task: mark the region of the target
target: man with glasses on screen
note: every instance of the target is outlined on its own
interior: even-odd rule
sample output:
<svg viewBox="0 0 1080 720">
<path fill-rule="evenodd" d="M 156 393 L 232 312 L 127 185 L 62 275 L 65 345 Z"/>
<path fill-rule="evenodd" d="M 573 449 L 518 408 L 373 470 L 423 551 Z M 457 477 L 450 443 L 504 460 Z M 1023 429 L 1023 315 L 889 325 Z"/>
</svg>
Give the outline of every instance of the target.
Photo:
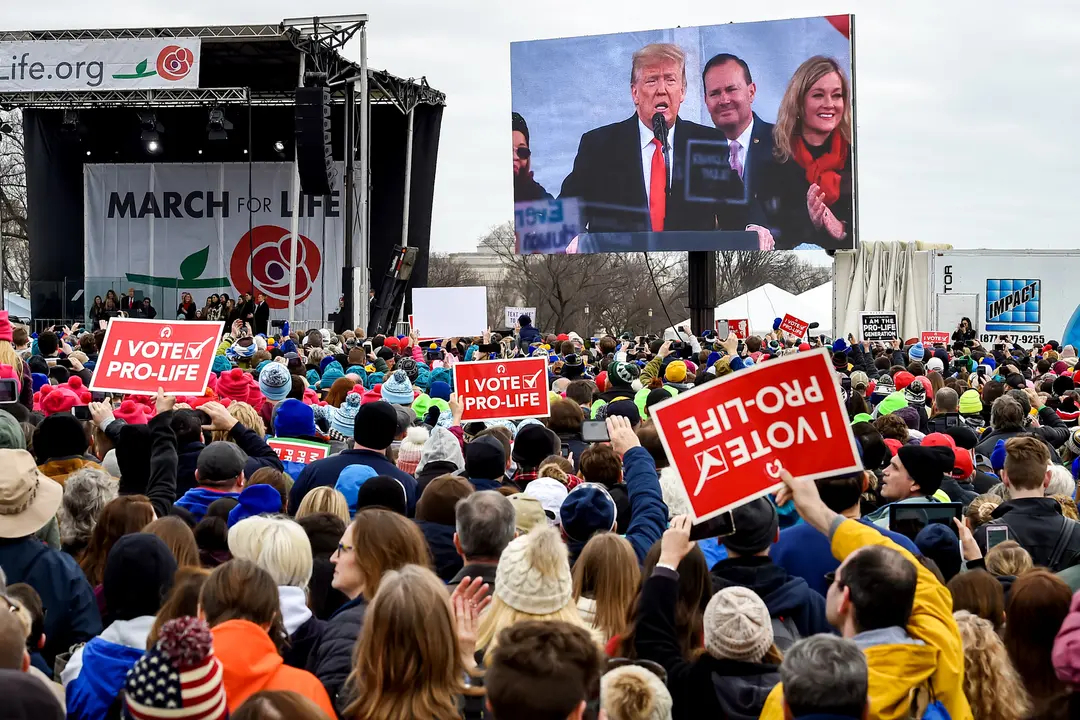
<svg viewBox="0 0 1080 720">
<path fill-rule="evenodd" d="M 525 120 L 518 112 L 512 112 L 512 131 L 514 182 L 514 203 L 542 200 L 551 200 L 552 196 L 534 179 L 531 167 L 531 156 L 529 130 Z"/>
<path fill-rule="evenodd" d="M 686 95 L 685 52 L 671 43 L 654 43 L 642 48 L 633 54 L 630 90 L 636 113 L 626 120 L 589 131 L 582 136 L 573 168 L 563 183 L 560 198 L 576 198 L 583 201 L 582 220 L 589 233 L 737 230 L 745 230 L 745 207 L 722 201 L 744 197 L 743 185 L 728 165 L 728 144 L 717 130 L 680 118 L 678 113 Z M 692 150 L 694 158 L 707 155 L 718 159 L 718 180 L 711 183 L 708 198 L 688 191 Z M 772 249 L 772 236 L 762 227 L 759 232 L 762 249 Z M 663 250 L 662 239 L 654 249 Z"/>
</svg>

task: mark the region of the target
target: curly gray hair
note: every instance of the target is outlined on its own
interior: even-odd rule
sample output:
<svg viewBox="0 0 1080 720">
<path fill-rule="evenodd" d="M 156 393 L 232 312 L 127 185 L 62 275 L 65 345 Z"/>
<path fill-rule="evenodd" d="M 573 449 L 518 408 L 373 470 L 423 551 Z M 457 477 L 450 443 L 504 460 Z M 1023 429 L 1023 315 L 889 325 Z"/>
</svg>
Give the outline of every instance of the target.
<svg viewBox="0 0 1080 720">
<path fill-rule="evenodd" d="M 118 496 L 118 482 L 107 473 L 101 470 L 87 467 L 72 474 L 65 480 L 62 504 L 58 511 L 58 518 L 62 544 L 67 545 L 88 541 L 103 507 Z"/>
</svg>

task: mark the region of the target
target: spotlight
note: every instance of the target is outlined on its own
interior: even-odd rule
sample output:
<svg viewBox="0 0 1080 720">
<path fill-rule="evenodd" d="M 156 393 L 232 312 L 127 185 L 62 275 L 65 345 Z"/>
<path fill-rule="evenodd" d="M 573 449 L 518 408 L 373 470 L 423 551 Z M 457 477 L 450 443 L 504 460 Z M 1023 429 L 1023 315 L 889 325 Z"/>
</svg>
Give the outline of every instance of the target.
<svg viewBox="0 0 1080 720">
<path fill-rule="evenodd" d="M 60 128 L 62 132 L 72 134 L 77 133 L 79 125 L 79 116 L 77 111 L 69 109 L 65 109 L 63 112 L 63 116 Z"/>
<path fill-rule="evenodd" d="M 154 155 L 160 153 L 161 149 L 160 141 L 156 139 L 150 139 L 146 144 L 146 149 L 149 154 Z"/>
<path fill-rule="evenodd" d="M 91 157 L 91 151 L 89 150 L 87 150 L 85 154 L 89 157 L 90 155 Z"/>
<path fill-rule="evenodd" d="M 141 138 L 142 143 L 147 153 L 151 155 L 156 155 L 163 151 L 163 147 L 160 135 L 164 130 L 163 125 L 157 121 L 155 112 L 139 112 L 140 124 L 142 129 Z"/>
<path fill-rule="evenodd" d="M 215 107 L 209 111 L 209 120 L 207 127 L 208 139 L 212 141 L 224 140 L 228 139 L 227 131 L 234 129 L 233 124 L 225 118 L 223 110 L 219 107 Z"/>
<path fill-rule="evenodd" d="M 198 155 L 202 155 L 204 150 L 200 149 L 197 151 Z"/>
<path fill-rule="evenodd" d="M 285 150 L 285 146 L 283 142 L 279 140 L 273 144 L 273 148 L 276 153 L 282 154 Z"/>
</svg>

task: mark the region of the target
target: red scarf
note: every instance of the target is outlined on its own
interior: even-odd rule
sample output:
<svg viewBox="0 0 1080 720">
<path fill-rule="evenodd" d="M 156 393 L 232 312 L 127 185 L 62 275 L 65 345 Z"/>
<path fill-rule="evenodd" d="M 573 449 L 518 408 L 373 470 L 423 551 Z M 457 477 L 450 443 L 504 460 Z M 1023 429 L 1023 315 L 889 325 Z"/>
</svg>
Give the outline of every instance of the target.
<svg viewBox="0 0 1080 720">
<path fill-rule="evenodd" d="M 832 132 L 831 137 L 831 146 L 825 154 L 816 159 L 812 157 L 801 136 L 796 136 L 793 141 L 793 158 L 804 170 L 808 183 L 817 184 L 825 194 L 825 203 L 831 207 L 840 197 L 841 171 L 845 167 L 848 154 L 848 143 L 839 132 Z"/>
</svg>

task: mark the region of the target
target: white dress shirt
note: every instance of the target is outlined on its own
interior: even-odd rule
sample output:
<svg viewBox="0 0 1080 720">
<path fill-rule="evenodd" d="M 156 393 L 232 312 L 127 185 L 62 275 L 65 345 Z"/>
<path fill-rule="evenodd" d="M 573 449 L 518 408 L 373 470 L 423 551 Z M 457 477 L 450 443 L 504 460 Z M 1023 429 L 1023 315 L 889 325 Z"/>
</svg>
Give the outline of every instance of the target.
<svg viewBox="0 0 1080 720">
<path fill-rule="evenodd" d="M 739 163 L 743 169 L 744 177 L 746 172 L 748 151 L 748 147 L 752 141 L 752 133 L 754 126 L 753 115 L 751 121 L 743 132 L 733 141 L 739 143 L 738 156 Z"/>
<path fill-rule="evenodd" d="M 647 127 L 639 118 L 639 134 L 641 145 L 641 150 L 644 186 L 647 202 L 651 200 L 650 196 L 651 190 L 650 186 L 651 168 L 654 151 L 661 151 L 652 143 L 655 136 L 651 127 Z M 670 162 L 668 166 L 668 183 L 670 187 L 674 160 L 674 155 L 671 150 L 674 146 L 675 125 L 668 129 L 668 142 Z"/>
</svg>

